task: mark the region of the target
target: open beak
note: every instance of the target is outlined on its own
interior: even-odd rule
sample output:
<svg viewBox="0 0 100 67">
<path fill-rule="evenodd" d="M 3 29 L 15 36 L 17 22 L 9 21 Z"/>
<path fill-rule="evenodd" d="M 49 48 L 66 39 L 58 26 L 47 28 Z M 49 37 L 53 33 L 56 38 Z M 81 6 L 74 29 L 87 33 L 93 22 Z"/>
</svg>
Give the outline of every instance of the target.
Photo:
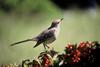
<svg viewBox="0 0 100 67">
<path fill-rule="evenodd" d="M 60 22 L 65 18 L 61 18 L 59 22 Z"/>
</svg>

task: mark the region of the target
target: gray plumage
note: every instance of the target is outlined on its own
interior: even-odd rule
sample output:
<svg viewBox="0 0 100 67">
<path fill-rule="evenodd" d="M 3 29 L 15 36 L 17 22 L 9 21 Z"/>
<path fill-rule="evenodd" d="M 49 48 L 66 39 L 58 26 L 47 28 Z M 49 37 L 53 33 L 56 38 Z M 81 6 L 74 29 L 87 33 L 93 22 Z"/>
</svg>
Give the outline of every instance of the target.
<svg viewBox="0 0 100 67">
<path fill-rule="evenodd" d="M 9 46 L 13 46 L 17 44 L 18 44 L 29 41 L 36 41 L 37 42 L 35 46 L 34 47 L 34 48 L 41 44 L 43 44 L 43 45 L 46 50 L 46 47 L 50 48 L 46 45 L 49 44 L 55 41 L 56 40 L 60 30 L 60 22 L 61 22 L 63 18 L 62 19 L 54 20 L 49 28 L 45 30 L 37 36 L 31 39 L 28 39 L 14 43 Z"/>
</svg>

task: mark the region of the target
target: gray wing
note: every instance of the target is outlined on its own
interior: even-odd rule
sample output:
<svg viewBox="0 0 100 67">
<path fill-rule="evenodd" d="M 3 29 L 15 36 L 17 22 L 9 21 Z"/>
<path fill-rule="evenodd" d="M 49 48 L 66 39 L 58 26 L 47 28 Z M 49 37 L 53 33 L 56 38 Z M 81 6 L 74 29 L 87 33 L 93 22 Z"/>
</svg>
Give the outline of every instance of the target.
<svg viewBox="0 0 100 67">
<path fill-rule="evenodd" d="M 51 29 L 46 31 L 45 31 L 40 34 L 37 38 L 38 40 L 35 46 L 33 47 L 36 47 L 50 38 L 54 36 L 54 31 L 56 30 Z"/>
</svg>

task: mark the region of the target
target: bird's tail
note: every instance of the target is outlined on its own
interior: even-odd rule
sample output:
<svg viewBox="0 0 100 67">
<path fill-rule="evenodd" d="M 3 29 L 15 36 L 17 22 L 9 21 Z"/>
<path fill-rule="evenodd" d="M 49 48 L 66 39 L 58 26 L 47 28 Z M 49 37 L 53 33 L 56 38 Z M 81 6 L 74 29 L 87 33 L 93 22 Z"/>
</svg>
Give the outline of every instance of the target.
<svg viewBox="0 0 100 67">
<path fill-rule="evenodd" d="M 32 39 L 27 39 L 22 41 L 16 42 L 10 45 L 11 46 L 13 46 L 21 43 L 31 41 L 35 41 Z"/>
</svg>

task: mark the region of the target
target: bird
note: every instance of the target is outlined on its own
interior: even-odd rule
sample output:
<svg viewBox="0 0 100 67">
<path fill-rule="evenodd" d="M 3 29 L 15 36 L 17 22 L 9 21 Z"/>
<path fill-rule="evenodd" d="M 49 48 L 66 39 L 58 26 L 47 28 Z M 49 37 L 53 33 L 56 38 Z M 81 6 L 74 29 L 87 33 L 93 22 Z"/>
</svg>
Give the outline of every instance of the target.
<svg viewBox="0 0 100 67">
<path fill-rule="evenodd" d="M 37 36 L 30 39 L 23 40 L 18 42 L 16 42 L 10 45 L 11 46 L 12 46 L 22 43 L 30 41 L 36 41 L 37 42 L 35 46 L 32 48 L 34 48 L 40 45 L 41 44 L 43 44 L 44 48 L 44 49 L 49 48 L 51 48 L 47 45 L 50 44 L 56 40 L 59 34 L 60 30 L 60 26 L 61 22 L 63 19 L 62 17 L 61 19 L 53 20 L 51 26 L 50 26 L 46 29 L 43 31 L 38 35 Z"/>
</svg>

